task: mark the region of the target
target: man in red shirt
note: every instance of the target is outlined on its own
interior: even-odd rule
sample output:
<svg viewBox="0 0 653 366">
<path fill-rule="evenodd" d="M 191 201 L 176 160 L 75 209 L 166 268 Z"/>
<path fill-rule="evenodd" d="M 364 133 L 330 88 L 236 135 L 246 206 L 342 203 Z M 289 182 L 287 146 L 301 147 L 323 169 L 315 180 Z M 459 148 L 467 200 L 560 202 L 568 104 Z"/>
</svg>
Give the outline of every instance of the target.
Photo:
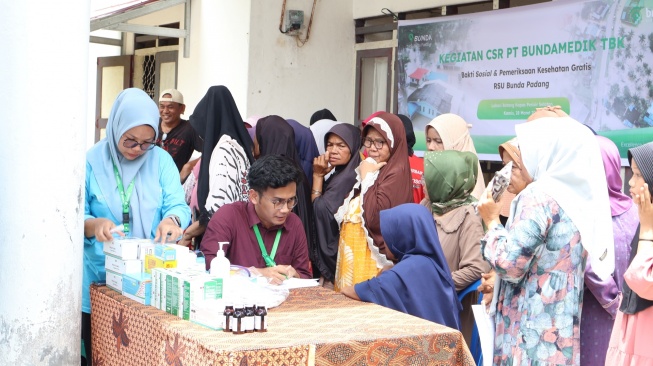
<svg viewBox="0 0 653 366">
<path fill-rule="evenodd" d="M 272 282 L 278 284 L 289 277 L 311 278 L 306 235 L 301 220 L 291 211 L 297 203 L 296 188 L 303 175 L 299 167 L 286 157 L 275 155 L 268 155 L 259 159 L 252 165 L 248 174 L 249 194 L 249 202 L 236 202 L 224 205 L 215 212 L 208 224 L 200 248 L 205 256 L 207 270 L 218 249 L 218 242 L 229 242 L 225 247 L 225 254 L 232 264 L 253 268 Z"/>
</svg>

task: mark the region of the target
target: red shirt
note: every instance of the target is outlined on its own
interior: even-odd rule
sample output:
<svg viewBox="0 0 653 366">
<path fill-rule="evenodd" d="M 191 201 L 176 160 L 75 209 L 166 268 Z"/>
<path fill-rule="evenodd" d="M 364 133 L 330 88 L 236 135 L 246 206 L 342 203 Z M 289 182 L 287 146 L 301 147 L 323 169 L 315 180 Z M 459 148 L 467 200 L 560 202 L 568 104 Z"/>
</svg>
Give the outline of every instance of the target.
<svg viewBox="0 0 653 366">
<path fill-rule="evenodd" d="M 423 187 L 422 183 L 422 179 L 424 172 L 424 163 L 423 158 L 414 155 L 409 156 L 409 163 L 411 170 L 411 174 L 413 186 L 413 196 L 414 202 L 419 204 L 425 196 Z"/>
<path fill-rule="evenodd" d="M 208 225 L 201 243 L 201 250 L 205 256 L 207 270 L 210 269 L 210 262 L 215 257 L 218 250 L 218 242 L 223 241 L 230 242 L 224 246 L 225 254 L 232 264 L 247 267 L 266 268 L 257 239 L 252 227 L 257 223 L 267 252 L 271 253 L 277 230 L 281 227 L 282 233 L 274 260 L 279 265 L 291 265 L 302 278 L 312 278 L 309 264 L 307 240 L 302 222 L 296 214 L 290 213 L 284 224 L 265 229 L 256 213 L 253 203 L 240 201 L 221 206 L 213 215 Z"/>
</svg>

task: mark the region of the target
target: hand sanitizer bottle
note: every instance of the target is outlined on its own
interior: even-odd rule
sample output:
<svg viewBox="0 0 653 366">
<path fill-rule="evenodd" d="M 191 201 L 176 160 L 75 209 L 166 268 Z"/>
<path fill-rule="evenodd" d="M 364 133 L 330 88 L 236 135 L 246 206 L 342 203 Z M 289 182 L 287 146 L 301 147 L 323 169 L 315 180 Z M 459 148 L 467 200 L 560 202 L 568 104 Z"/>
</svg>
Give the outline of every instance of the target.
<svg viewBox="0 0 653 366">
<path fill-rule="evenodd" d="M 229 259 L 226 258 L 224 250 L 222 245 L 229 244 L 229 242 L 219 242 L 219 250 L 217 253 L 215 258 L 211 260 L 210 274 L 216 278 L 222 279 L 222 298 L 224 301 L 227 297 L 227 294 L 229 290 L 230 270 L 231 265 Z"/>
</svg>

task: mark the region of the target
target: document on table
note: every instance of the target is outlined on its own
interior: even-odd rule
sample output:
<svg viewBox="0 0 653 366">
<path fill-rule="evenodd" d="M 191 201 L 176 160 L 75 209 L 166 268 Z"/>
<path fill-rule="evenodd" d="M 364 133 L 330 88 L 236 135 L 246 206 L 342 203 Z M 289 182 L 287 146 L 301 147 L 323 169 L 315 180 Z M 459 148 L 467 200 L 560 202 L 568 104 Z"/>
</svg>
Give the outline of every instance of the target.
<svg viewBox="0 0 653 366">
<path fill-rule="evenodd" d="M 281 288 L 292 289 L 298 288 L 313 287 L 318 286 L 318 280 L 320 279 L 306 279 L 294 278 L 291 278 L 284 280 L 282 284 L 278 286 Z"/>
<path fill-rule="evenodd" d="M 486 310 L 485 305 L 477 304 L 471 306 L 479 334 L 479 338 L 481 343 L 481 347 L 483 358 L 483 366 L 491 366 L 493 363 L 494 339 L 495 331 L 494 320 L 489 315 Z"/>
</svg>

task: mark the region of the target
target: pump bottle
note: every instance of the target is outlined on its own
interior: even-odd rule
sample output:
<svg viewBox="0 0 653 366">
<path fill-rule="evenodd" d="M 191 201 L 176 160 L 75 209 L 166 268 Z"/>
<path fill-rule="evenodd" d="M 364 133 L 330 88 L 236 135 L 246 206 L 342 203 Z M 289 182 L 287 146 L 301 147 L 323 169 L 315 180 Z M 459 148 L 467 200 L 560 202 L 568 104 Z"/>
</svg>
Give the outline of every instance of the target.
<svg viewBox="0 0 653 366">
<path fill-rule="evenodd" d="M 229 259 L 227 259 L 222 245 L 229 244 L 229 242 L 218 242 L 219 248 L 215 258 L 211 260 L 210 274 L 216 278 L 222 279 L 222 299 L 226 299 L 229 290 L 230 270 L 231 265 Z"/>
</svg>

